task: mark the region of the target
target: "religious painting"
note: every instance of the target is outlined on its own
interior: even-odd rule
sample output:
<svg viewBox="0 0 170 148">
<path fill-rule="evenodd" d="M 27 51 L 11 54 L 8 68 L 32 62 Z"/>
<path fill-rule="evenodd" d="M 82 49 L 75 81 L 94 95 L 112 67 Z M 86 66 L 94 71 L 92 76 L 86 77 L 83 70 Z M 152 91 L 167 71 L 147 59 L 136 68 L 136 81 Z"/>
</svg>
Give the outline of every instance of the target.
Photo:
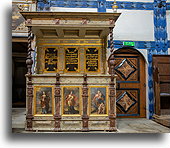
<svg viewBox="0 0 170 148">
<path fill-rule="evenodd" d="M 49 47 L 51 48 L 46 48 L 45 51 L 45 72 L 56 72 L 57 70 L 58 55 L 57 49 L 53 47 Z"/>
<path fill-rule="evenodd" d="M 54 93 L 54 87 L 52 86 L 34 86 L 34 114 L 37 115 L 52 115 L 53 113 L 53 105 L 54 97 L 53 99 Z"/>
<path fill-rule="evenodd" d="M 67 87 L 63 87 L 63 115 L 79 115 L 80 113 L 80 87 L 69 86 Z"/>
<path fill-rule="evenodd" d="M 86 71 L 89 72 L 98 72 L 99 70 L 99 49 L 95 48 L 87 48 L 85 52 L 86 54 L 85 53 L 86 62 L 85 60 L 86 64 L 85 67 L 86 65 Z"/>
<path fill-rule="evenodd" d="M 68 72 L 78 72 L 79 70 L 79 52 L 77 48 L 67 48 L 65 51 L 65 71 Z"/>
<path fill-rule="evenodd" d="M 99 115 L 99 116 L 108 114 L 107 99 L 108 101 L 107 97 L 108 93 L 107 92 L 107 87 L 105 86 L 101 87 L 103 86 L 91 86 L 90 89 L 89 94 L 90 100 L 89 98 L 90 109 L 89 107 L 90 115 Z"/>
</svg>

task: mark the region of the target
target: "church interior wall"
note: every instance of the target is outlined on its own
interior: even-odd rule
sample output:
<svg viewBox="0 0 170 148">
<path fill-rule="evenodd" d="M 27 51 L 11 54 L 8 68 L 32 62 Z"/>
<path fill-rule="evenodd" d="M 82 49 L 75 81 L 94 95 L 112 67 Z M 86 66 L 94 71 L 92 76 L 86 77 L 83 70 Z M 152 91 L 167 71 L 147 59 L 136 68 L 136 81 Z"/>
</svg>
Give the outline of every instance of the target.
<svg viewBox="0 0 170 148">
<path fill-rule="evenodd" d="M 169 41 L 170 39 L 170 10 L 166 11 L 166 13 L 167 25 L 168 39 Z"/>
<path fill-rule="evenodd" d="M 51 6 L 50 11 L 61 12 L 97 12 L 97 8 L 80 8 L 74 9 L 76 8 L 71 8 L 57 7 L 52 7 Z"/>
<path fill-rule="evenodd" d="M 147 93 L 146 102 L 147 114 L 148 119 L 149 117 L 149 92 L 151 89 L 149 91 L 148 85 L 148 80 L 150 80 L 150 78 L 148 75 L 148 59 L 149 51 L 152 51 L 157 54 L 157 51 L 152 50 L 148 44 L 151 41 L 155 42 L 154 31 L 154 17 L 153 10 L 145 10 L 117 9 L 119 10 L 117 11 L 122 13 L 120 17 L 116 23 L 114 30 L 114 40 L 118 40 L 123 41 L 121 40 L 132 41 L 147 41 L 146 44 L 146 48 L 144 49 L 136 49 L 145 57 L 146 63 L 146 83 L 147 89 L 146 87 Z M 52 6 L 51 11 L 56 11 L 61 12 L 62 11 L 68 12 L 66 11 L 73 12 L 96 12 L 99 10 L 96 8 L 71 8 L 53 7 Z M 166 12 L 166 18 L 167 26 L 168 40 L 170 40 L 170 34 L 169 36 L 170 28 L 170 12 L 168 9 Z M 129 2 L 149 2 L 151 3 L 155 1 L 153 0 L 132 0 L 128 1 L 126 0 L 122 0 L 120 1 Z M 107 12 L 113 12 L 112 9 L 106 9 Z M 166 54 L 170 54 L 170 48 L 168 48 L 168 52 Z M 169 4 L 170 0 L 165 1 Z M 165 54 L 165 53 L 166 52 L 162 53 L 160 54 Z M 105 1 L 109 1 L 111 0 L 107 0 Z M 106 50 L 109 51 L 109 49 Z M 18 35 L 20 34 L 15 34 Z"/>
<path fill-rule="evenodd" d="M 114 30 L 114 40 L 126 40 L 143 41 L 154 41 L 154 31 L 153 16 L 153 12 L 149 10 L 120 10 L 121 14 L 121 15 L 117 22 L 116 23 Z M 109 10 L 108 12 L 111 10 L 109 9 L 107 10 Z"/>
<path fill-rule="evenodd" d="M 154 2 L 154 0 L 129 0 L 128 2 Z M 126 0 L 116 0 L 119 1 L 123 1 L 127 2 L 128 1 Z M 112 0 L 105 0 L 108 1 L 114 1 Z"/>
</svg>

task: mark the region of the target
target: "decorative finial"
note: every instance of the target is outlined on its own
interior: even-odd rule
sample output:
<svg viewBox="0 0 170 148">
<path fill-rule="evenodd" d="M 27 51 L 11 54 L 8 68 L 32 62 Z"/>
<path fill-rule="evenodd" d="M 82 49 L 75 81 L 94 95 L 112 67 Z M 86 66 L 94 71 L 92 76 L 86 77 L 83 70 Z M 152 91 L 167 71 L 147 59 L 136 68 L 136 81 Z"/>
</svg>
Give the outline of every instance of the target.
<svg viewBox="0 0 170 148">
<path fill-rule="evenodd" d="M 116 5 L 116 0 L 114 0 L 114 2 L 112 6 L 113 12 L 116 13 L 118 8 L 117 3 Z"/>
</svg>

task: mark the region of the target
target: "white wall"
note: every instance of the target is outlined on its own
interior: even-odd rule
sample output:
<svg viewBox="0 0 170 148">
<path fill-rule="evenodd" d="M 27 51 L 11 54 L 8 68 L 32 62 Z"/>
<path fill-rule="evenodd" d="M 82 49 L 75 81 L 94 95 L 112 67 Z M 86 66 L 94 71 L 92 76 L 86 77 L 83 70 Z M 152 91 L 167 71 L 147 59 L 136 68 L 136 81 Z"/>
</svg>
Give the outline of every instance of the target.
<svg viewBox="0 0 170 148">
<path fill-rule="evenodd" d="M 97 9 L 98 8 L 71 8 L 57 7 L 52 7 L 51 6 L 50 11 L 61 12 L 98 12 Z"/>
<path fill-rule="evenodd" d="M 167 21 L 166 19 L 167 23 L 167 28 L 168 36 L 168 40 L 170 40 L 170 11 L 166 11 L 166 17 Z"/>
<path fill-rule="evenodd" d="M 118 1 L 123 1 L 136 2 L 154 2 L 154 0 L 115 0 Z M 113 0 L 105 0 L 108 1 L 115 1 Z"/>
<path fill-rule="evenodd" d="M 116 23 L 116 25 L 114 29 L 114 40 L 126 40 L 143 41 L 154 41 L 154 30 L 153 15 L 153 11 L 139 10 L 119 10 L 117 11 L 122 13 L 118 19 Z M 107 9 L 107 12 L 111 12 L 111 10 Z"/>
</svg>

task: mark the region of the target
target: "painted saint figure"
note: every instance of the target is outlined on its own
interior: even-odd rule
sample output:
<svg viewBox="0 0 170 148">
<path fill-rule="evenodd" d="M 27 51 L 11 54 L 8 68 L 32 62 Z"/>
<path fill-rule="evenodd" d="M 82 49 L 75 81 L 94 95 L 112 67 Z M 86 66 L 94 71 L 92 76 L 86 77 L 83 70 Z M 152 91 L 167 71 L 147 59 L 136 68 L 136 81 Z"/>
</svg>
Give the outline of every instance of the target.
<svg viewBox="0 0 170 148">
<path fill-rule="evenodd" d="M 68 110 L 68 114 L 78 114 L 79 112 L 79 111 L 75 109 L 75 106 L 78 104 L 76 102 L 78 99 L 73 93 L 71 90 L 70 94 L 67 95 L 65 99 L 67 101 L 65 102 Z"/>
<path fill-rule="evenodd" d="M 92 104 L 94 109 L 91 113 L 104 114 L 105 114 L 105 99 L 103 95 L 99 89 L 95 95 L 92 100 Z"/>
<path fill-rule="evenodd" d="M 49 107 L 49 103 L 50 99 L 43 90 L 43 93 L 41 97 L 40 102 L 42 110 L 42 114 L 48 114 Z"/>
</svg>

